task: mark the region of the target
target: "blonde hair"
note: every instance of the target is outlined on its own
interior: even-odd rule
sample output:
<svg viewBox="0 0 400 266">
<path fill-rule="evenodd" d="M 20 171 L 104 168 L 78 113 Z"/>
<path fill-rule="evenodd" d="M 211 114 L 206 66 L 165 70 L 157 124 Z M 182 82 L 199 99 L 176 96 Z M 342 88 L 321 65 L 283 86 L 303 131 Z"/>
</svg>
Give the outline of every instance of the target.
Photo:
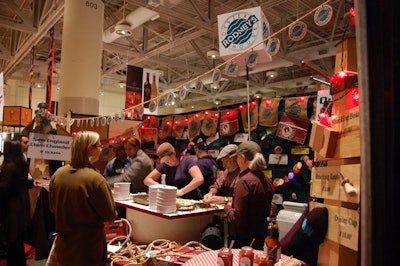
<svg viewBox="0 0 400 266">
<path fill-rule="evenodd" d="M 264 157 L 262 153 L 257 152 L 254 156 L 252 160 L 249 163 L 249 169 L 253 171 L 259 171 L 264 170 L 267 166 L 267 164 Z"/>
<path fill-rule="evenodd" d="M 81 131 L 77 133 L 77 134 L 74 138 L 72 143 L 71 156 L 71 166 L 76 167 L 74 168 L 86 167 L 91 164 L 89 159 L 88 148 L 91 146 L 95 146 L 100 139 L 100 135 L 97 132 L 93 131 Z"/>
</svg>

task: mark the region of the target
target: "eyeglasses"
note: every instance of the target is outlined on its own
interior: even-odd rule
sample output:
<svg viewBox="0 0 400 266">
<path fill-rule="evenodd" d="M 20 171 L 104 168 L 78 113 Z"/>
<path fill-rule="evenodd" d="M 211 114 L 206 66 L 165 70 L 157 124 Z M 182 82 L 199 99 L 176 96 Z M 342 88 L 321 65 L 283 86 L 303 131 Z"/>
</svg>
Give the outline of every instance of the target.
<svg viewBox="0 0 400 266">
<path fill-rule="evenodd" d="M 102 149 L 105 147 L 101 144 L 95 144 L 91 146 Z"/>
</svg>

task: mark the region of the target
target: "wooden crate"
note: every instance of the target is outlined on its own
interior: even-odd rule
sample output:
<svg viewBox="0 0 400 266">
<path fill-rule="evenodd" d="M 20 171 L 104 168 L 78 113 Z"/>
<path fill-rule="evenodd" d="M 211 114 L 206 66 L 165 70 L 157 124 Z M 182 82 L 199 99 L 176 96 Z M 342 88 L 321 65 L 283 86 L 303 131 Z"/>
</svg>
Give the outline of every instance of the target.
<svg viewBox="0 0 400 266">
<path fill-rule="evenodd" d="M 6 126 L 25 126 L 29 124 L 30 121 L 31 123 L 32 117 L 32 109 L 20 106 L 4 106 L 3 117 L 3 125 Z"/>
<path fill-rule="evenodd" d="M 312 128 L 310 136 L 309 146 L 317 153 L 326 158 L 333 157 L 334 155 L 337 143 L 337 139 L 339 134 L 339 132 L 332 128 L 323 125 L 318 122 L 313 122 Z"/>
</svg>

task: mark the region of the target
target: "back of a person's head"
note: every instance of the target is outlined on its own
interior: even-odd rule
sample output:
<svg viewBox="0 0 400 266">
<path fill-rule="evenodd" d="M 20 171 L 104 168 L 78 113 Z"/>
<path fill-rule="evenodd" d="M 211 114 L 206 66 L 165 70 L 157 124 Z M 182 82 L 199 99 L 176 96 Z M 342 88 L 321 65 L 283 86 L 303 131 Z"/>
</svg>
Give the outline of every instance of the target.
<svg viewBox="0 0 400 266">
<path fill-rule="evenodd" d="M 133 137 L 129 137 L 126 141 L 126 142 L 124 143 L 129 144 L 135 147 L 141 148 L 141 144 L 140 142 L 137 138 Z"/>
<path fill-rule="evenodd" d="M 22 157 L 23 159 L 23 156 L 20 143 L 18 140 L 12 140 L 10 141 L 6 141 L 4 144 L 4 162 L 8 162 L 13 161 L 15 162 L 21 160 Z"/>
<path fill-rule="evenodd" d="M 77 134 L 73 139 L 72 143 L 71 152 L 71 166 L 76 167 L 82 166 L 85 164 L 89 164 L 88 147 L 96 145 L 100 138 L 99 134 L 97 132 L 91 131 L 81 131 L 77 133 Z"/>
</svg>

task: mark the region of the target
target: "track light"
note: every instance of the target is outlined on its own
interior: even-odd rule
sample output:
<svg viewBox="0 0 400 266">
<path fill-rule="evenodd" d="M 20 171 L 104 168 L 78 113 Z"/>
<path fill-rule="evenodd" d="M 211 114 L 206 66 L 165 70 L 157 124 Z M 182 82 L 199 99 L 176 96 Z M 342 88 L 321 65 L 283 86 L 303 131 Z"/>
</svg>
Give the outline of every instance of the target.
<svg viewBox="0 0 400 266">
<path fill-rule="evenodd" d="M 207 57 L 212 58 L 210 59 L 215 59 L 219 57 L 219 51 L 213 48 L 214 49 L 212 49 L 208 51 L 207 52 Z"/>
<path fill-rule="evenodd" d="M 132 34 L 132 30 L 130 25 L 125 21 L 123 21 L 115 26 L 115 33 L 122 36 L 131 36 Z"/>
</svg>

